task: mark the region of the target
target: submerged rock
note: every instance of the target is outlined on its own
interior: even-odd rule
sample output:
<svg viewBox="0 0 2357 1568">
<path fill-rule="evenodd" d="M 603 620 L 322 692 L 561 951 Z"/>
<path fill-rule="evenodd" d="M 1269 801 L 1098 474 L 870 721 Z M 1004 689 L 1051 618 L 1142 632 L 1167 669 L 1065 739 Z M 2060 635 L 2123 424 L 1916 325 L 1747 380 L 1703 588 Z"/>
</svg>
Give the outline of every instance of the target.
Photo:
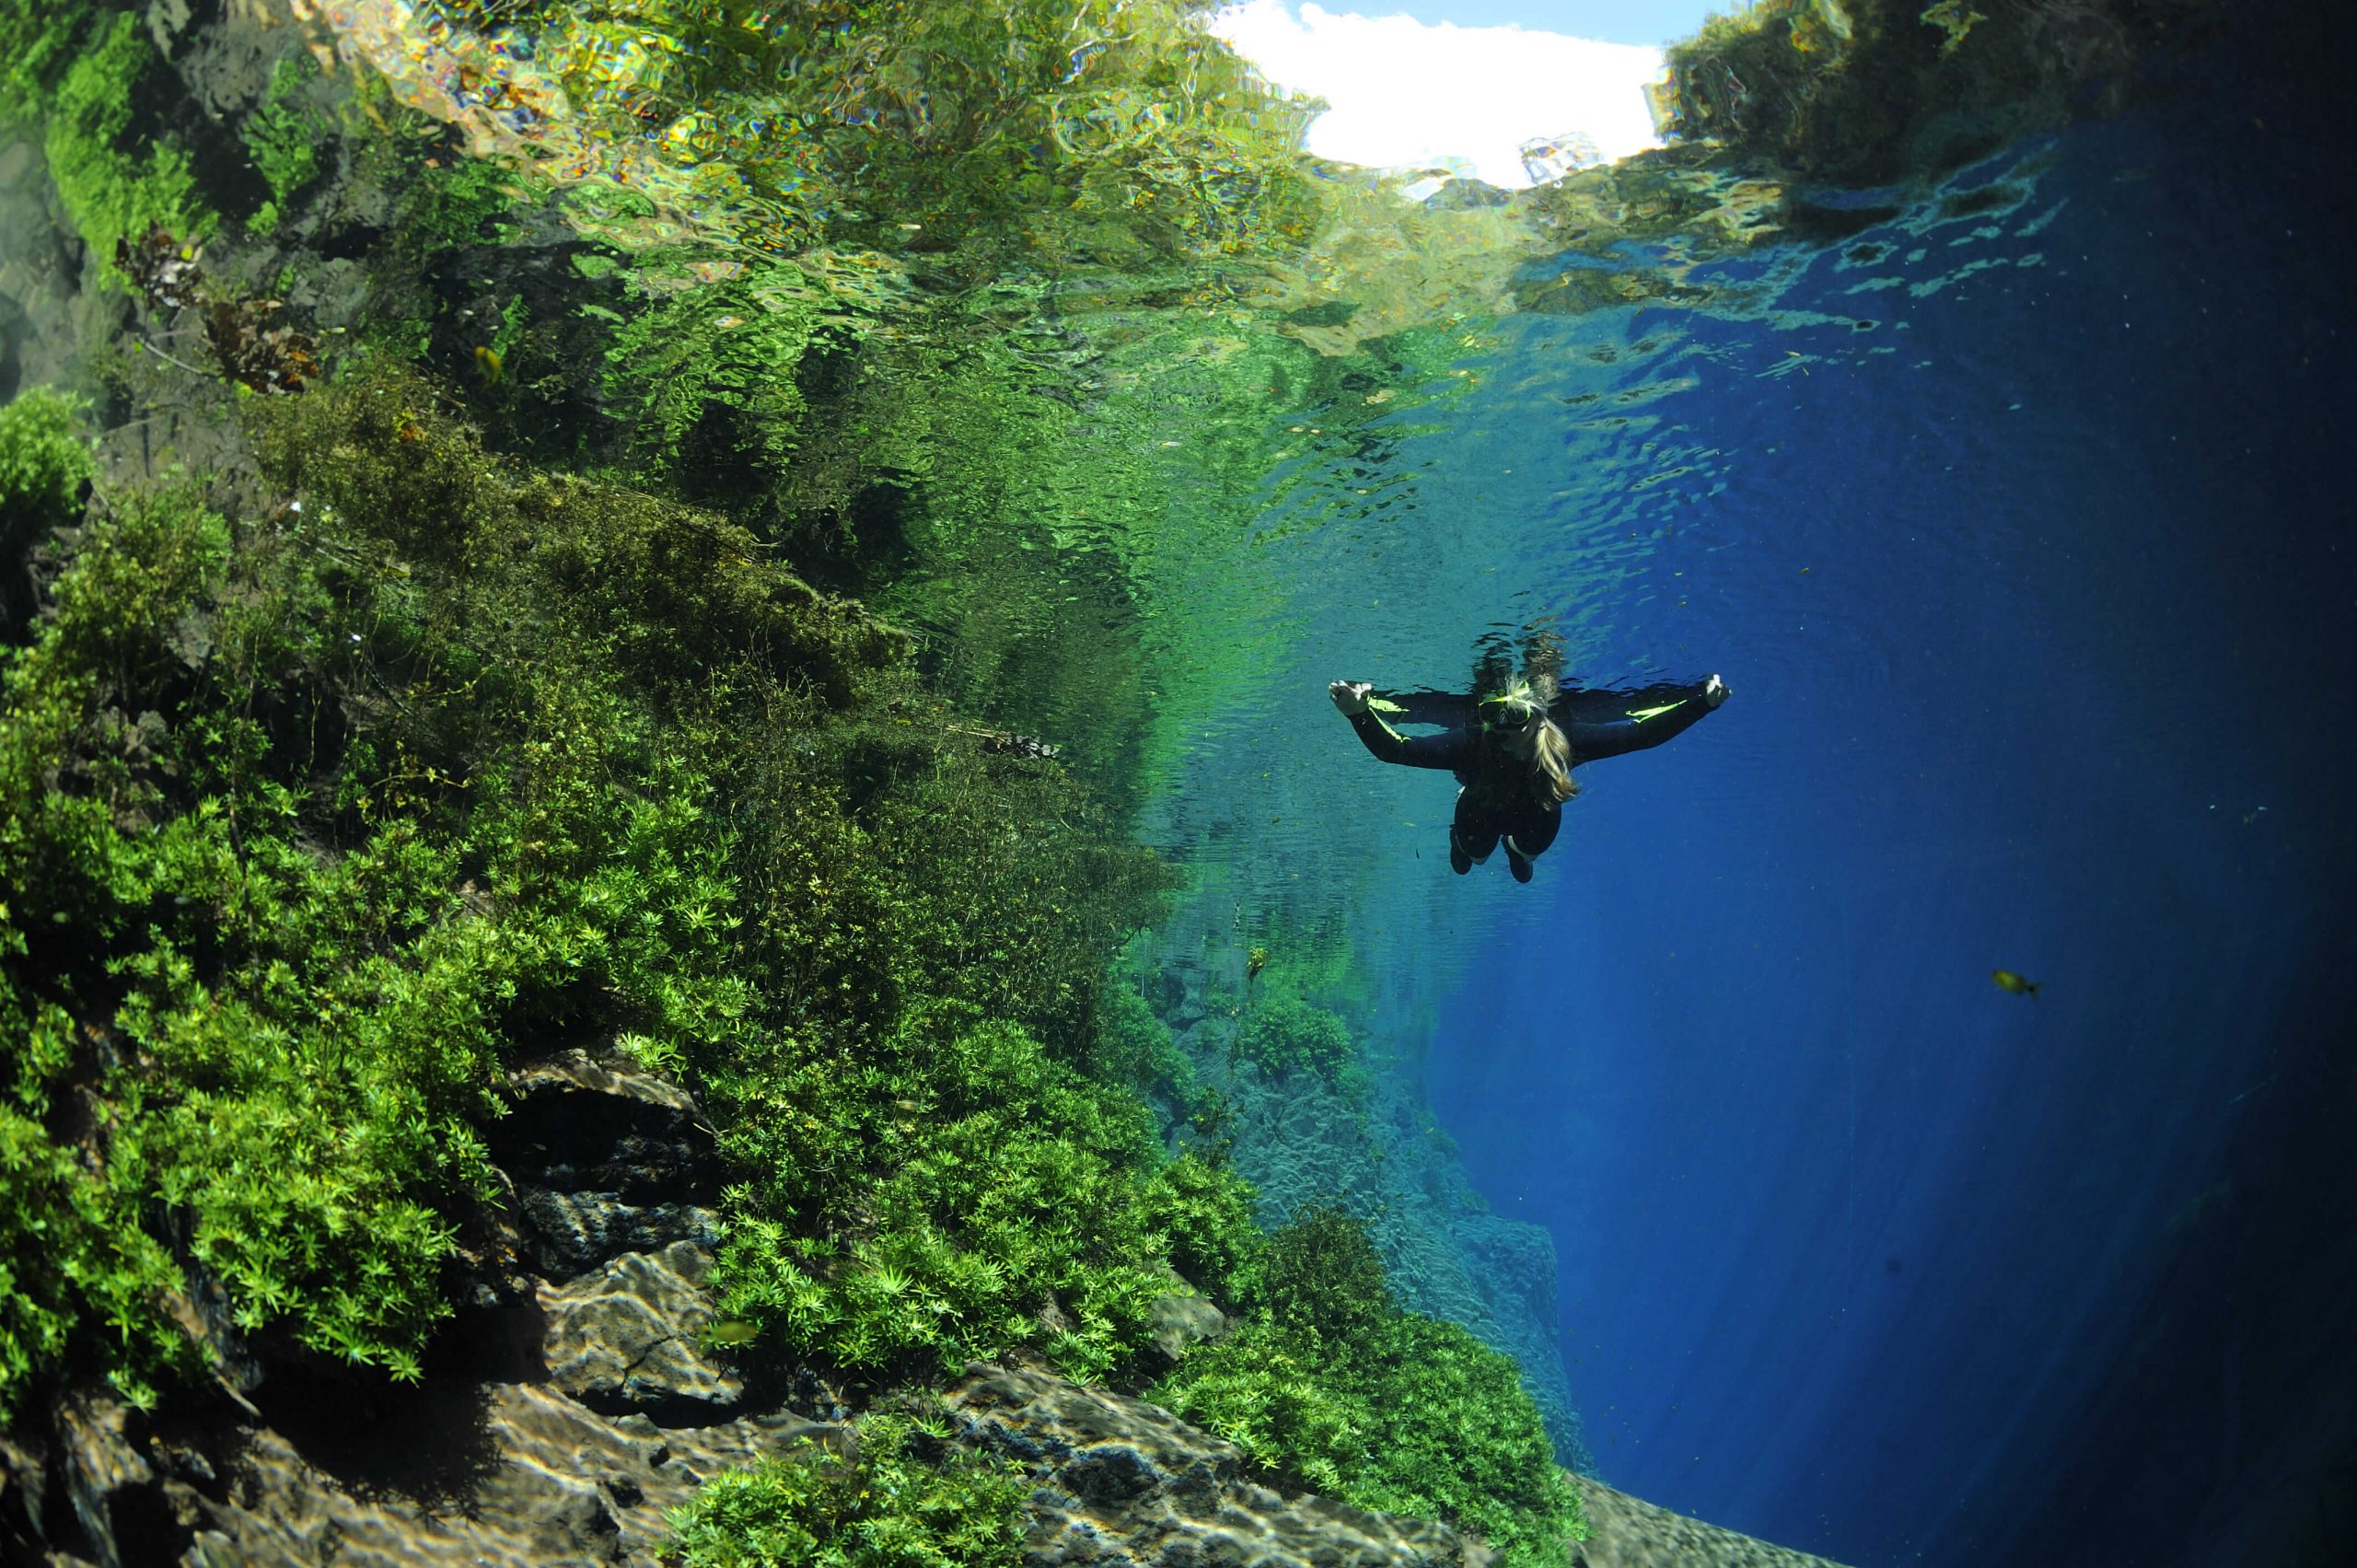
<svg viewBox="0 0 2357 1568">
<path fill-rule="evenodd" d="M 1829 1560 L 1776 1546 L 1647 1504 L 1588 1477 L 1574 1477 L 1591 1528 L 1590 1538 L 1573 1547 L 1568 1568 L 1840 1568 Z"/>
<path fill-rule="evenodd" d="M 528 1066 L 514 1075 L 515 1108 L 489 1131 L 492 1154 L 517 1184 L 517 1244 L 525 1260 L 544 1278 L 563 1279 L 625 1252 L 658 1252 L 681 1240 L 711 1247 L 717 1240 L 715 1202 L 723 1179 L 711 1134 L 699 1123 L 693 1101 L 677 1086 L 619 1063 L 601 1063 L 577 1050 Z"/>
<path fill-rule="evenodd" d="M 559 1288 L 542 1284 L 539 1297 L 547 1325 L 543 1343 L 551 1384 L 595 1409 L 618 1411 L 687 1406 L 726 1411 L 743 1398 L 743 1382 L 705 1357 L 695 1337 L 711 1318 L 710 1295 L 702 1289 L 713 1254 L 698 1241 L 679 1241 L 656 1254 L 627 1253 Z"/>
<path fill-rule="evenodd" d="M 1231 1327 L 1227 1316 L 1207 1298 L 1190 1290 L 1160 1296 L 1153 1303 L 1154 1342 L 1157 1350 L 1175 1365 L 1191 1346 L 1221 1338 Z"/>
</svg>

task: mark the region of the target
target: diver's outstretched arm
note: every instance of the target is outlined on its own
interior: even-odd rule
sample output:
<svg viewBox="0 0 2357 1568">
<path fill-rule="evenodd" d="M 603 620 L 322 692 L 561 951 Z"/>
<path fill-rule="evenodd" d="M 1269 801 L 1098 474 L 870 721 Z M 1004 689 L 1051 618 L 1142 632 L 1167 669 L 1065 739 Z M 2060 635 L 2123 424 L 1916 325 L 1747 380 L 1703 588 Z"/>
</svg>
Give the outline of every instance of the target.
<svg viewBox="0 0 2357 1568">
<path fill-rule="evenodd" d="M 1381 700 L 1388 704 L 1380 709 L 1392 723 L 1435 726 L 1454 730 L 1469 728 L 1475 721 L 1477 703 L 1472 694 L 1422 690 L 1402 692 L 1386 692 Z"/>
<path fill-rule="evenodd" d="M 1724 681 L 1714 674 L 1699 682 L 1680 685 L 1659 685 L 1628 692 L 1598 690 L 1563 691 L 1550 710 L 1567 733 L 1575 764 L 1657 746 L 1687 729 L 1722 703 L 1729 692 Z"/>
<path fill-rule="evenodd" d="M 1329 695 L 1371 754 L 1387 762 L 1449 771 L 1462 764 L 1469 743 L 1468 732 L 1459 730 L 1434 736 L 1406 738 L 1391 728 L 1370 704 L 1371 684 L 1361 682 L 1336 681 L 1329 685 Z"/>
</svg>

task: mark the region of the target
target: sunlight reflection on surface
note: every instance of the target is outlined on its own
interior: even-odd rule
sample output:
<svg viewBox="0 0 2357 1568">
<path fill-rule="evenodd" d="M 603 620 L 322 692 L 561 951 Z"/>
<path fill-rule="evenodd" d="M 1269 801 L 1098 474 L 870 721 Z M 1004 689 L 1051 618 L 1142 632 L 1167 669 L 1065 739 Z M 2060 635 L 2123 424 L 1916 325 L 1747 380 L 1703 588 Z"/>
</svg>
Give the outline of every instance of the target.
<svg viewBox="0 0 2357 1568">
<path fill-rule="evenodd" d="M 1373 17 L 1283 0 L 1251 0 L 1219 13 L 1213 29 L 1284 88 L 1325 98 L 1332 106 L 1310 129 L 1307 150 L 1320 157 L 1381 169 L 1449 163 L 1501 188 L 1521 188 L 1562 171 L 1561 157 L 1527 169 L 1522 153 L 1527 143 L 1585 141 L 1568 150 L 1577 161 L 1613 160 L 1658 145 L 1643 91 L 1663 64 L 1658 49 L 1599 42 L 1540 29 L 1427 24 L 1408 14 Z"/>
</svg>

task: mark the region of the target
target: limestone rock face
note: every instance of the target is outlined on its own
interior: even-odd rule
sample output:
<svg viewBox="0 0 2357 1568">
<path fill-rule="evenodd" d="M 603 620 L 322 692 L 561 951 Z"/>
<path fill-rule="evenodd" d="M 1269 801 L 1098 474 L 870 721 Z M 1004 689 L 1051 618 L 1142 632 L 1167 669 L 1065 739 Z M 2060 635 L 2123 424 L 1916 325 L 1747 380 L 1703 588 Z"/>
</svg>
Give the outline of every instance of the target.
<svg viewBox="0 0 2357 1568">
<path fill-rule="evenodd" d="M 717 1216 L 706 1204 L 717 1194 L 722 1179 L 710 1134 L 699 1125 L 693 1101 L 674 1085 L 575 1051 L 527 1067 L 517 1074 L 515 1109 L 491 1130 L 493 1155 L 518 1186 L 518 1247 L 524 1260 L 544 1278 L 564 1279 L 623 1252 L 658 1252 L 675 1242 L 715 1243 Z"/>
<path fill-rule="evenodd" d="M 1190 1291 L 1159 1296 L 1153 1304 L 1154 1339 L 1157 1350 L 1174 1365 L 1191 1345 L 1214 1340 L 1226 1333 L 1229 1319 L 1208 1298 Z"/>
<path fill-rule="evenodd" d="M 55 1428 L 65 1491 L 74 1515 L 105 1568 L 124 1568 L 123 1535 L 117 1517 L 118 1499 L 137 1498 L 156 1479 L 154 1469 L 127 1434 L 126 1410 L 117 1401 L 89 1394 L 66 1399 L 57 1412 Z"/>
<path fill-rule="evenodd" d="M 748 1418 L 688 1429 L 661 1429 L 642 1416 L 609 1420 L 549 1388 L 508 1384 L 482 1388 L 470 1440 L 477 1453 L 471 1469 L 447 1489 L 358 1486 L 320 1468 L 275 1429 L 249 1434 L 226 1497 L 198 1499 L 199 1527 L 178 1562 L 189 1568 L 293 1568 L 331 1562 L 343 1568 L 402 1568 L 406 1565 L 504 1568 L 619 1564 L 652 1568 L 665 1535 L 664 1511 L 685 1502 L 705 1477 L 825 1427 L 787 1415 Z"/>
<path fill-rule="evenodd" d="M 1653 1505 L 1585 1477 L 1574 1477 L 1591 1528 L 1591 1538 L 1574 1547 L 1568 1568 L 1839 1568 L 1827 1559 L 1775 1546 Z"/>
<path fill-rule="evenodd" d="M 226 1400 L 168 1422 L 143 1417 L 99 1390 L 79 1390 L 56 1403 L 45 1434 L 0 1442 L 0 1560 L 119 1568 L 518 1568 L 591 1563 L 655 1568 L 668 1509 L 684 1503 L 708 1476 L 833 1428 L 787 1409 L 747 1410 L 742 1381 L 702 1349 L 718 1159 L 691 1099 L 675 1086 L 576 1051 L 518 1071 L 511 1086 L 518 1108 L 493 1133 L 505 1190 L 504 1210 L 484 1215 L 461 1241 L 473 1307 L 449 1326 L 423 1387 L 395 1390 L 299 1365 L 260 1367 L 244 1410 Z"/>
<path fill-rule="evenodd" d="M 738 1403 L 744 1390 L 740 1380 L 705 1357 L 695 1337 L 710 1318 L 709 1299 L 702 1287 L 713 1256 L 700 1242 L 682 1239 L 656 1254 L 629 1252 L 562 1286 L 540 1285 L 540 1295 L 545 1324 L 543 1345 L 551 1385 L 597 1409 L 621 1409 L 688 1402 L 725 1411 Z"/>
</svg>

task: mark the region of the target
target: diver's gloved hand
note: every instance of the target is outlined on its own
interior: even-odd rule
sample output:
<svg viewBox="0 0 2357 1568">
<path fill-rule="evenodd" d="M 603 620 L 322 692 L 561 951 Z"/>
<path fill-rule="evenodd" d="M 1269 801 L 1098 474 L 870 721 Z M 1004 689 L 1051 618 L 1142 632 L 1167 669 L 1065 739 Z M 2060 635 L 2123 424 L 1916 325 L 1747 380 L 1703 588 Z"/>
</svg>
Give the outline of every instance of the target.
<svg viewBox="0 0 2357 1568">
<path fill-rule="evenodd" d="M 1340 712 L 1346 715 L 1354 715 L 1367 711 L 1369 696 L 1372 691 L 1372 683 L 1338 680 L 1330 683 L 1329 689 L 1329 696 Z"/>
<path fill-rule="evenodd" d="M 1730 693 L 1729 689 L 1718 674 L 1713 673 L 1705 679 L 1703 695 L 1708 707 L 1714 710 L 1724 703 Z"/>
</svg>

